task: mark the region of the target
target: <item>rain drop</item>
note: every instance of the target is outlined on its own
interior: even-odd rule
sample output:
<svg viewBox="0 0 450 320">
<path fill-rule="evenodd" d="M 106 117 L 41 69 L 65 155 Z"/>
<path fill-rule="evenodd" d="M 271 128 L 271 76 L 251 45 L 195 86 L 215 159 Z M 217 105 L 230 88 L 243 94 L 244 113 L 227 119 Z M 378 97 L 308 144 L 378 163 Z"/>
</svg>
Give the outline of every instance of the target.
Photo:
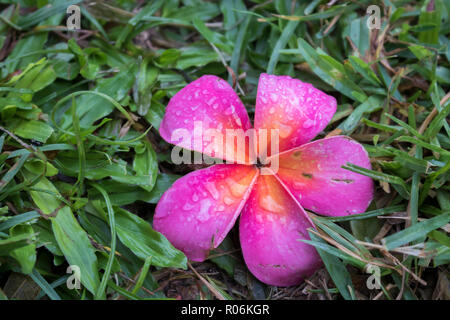
<svg viewBox="0 0 450 320">
<path fill-rule="evenodd" d="M 219 192 L 216 187 L 214 182 L 210 182 L 206 184 L 205 183 L 205 188 L 206 188 L 213 198 L 213 199 L 218 200 L 219 198 Z"/>
<path fill-rule="evenodd" d="M 314 121 L 310 119 L 309 119 L 305 121 L 302 126 L 306 129 L 312 127 L 314 125 Z"/>
<path fill-rule="evenodd" d="M 289 137 L 292 132 L 292 127 L 288 125 L 281 123 L 279 123 L 279 135 L 281 138 L 285 138 Z"/>
<path fill-rule="evenodd" d="M 182 208 L 183 210 L 188 211 L 192 210 L 194 207 L 194 206 L 188 203 L 186 203 Z"/>
<path fill-rule="evenodd" d="M 225 110 L 225 114 L 228 115 L 230 115 L 234 113 L 235 112 L 235 108 L 234 105 L 231 105 L 230 107 Z"/>
<path fill-rule="evenodd" d="M 278 100 L 278 95 L 276 93 L 272 93 L 271 92 L 270 97 L 272 101 L 273 102 L 277 102 Z"/>
<path fill-rule="evenodd" d="M 197 216 L 196 216 L 199 221 L 203 222 L 209 219 L 210 217 L 209 210 L 211 206 L 211 202 L 208 200 L 203 200 L 200 205 L 200 209 L 198 212 Z"/>
<path fill-rule="evenodd" d="M 229 197 L 225 196 L 223 200 L 226 205 L 230 205 L 234 203 L 234 199 L 233 199 Z"/>
</svg>

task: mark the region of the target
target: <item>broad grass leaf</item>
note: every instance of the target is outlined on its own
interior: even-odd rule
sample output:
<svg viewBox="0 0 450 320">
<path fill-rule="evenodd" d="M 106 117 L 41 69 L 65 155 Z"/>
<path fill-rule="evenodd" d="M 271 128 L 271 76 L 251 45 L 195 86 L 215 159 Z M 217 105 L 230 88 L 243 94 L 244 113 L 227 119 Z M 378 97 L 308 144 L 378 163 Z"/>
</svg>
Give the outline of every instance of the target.
<svg viewBox="0 0 450 320">
<path fill-rule="evenodd" d="M 30 242 L 29 244 L 20 248 L 13 250 L 10 254 L 14 259 L 18 261 L 21 267 L 22 273 L 26 274 L 30 274 L 33 270 L 36 260 L 37 255 L 36 252 L 36 245 L 35 241 L 36 239 L 34 231 L 31 225 L 24 224 L 20 224 L 10 229 L 10 235 L 13 236 L 23 235 L 27 235 Z"/>
<path fill-rule="evenodd" d="M 100 283 L 98 270 L 97 259 L 94 248 L 91 243 L 86 232 L 81 227 L 68 206 L 66 206 L 59 210 L 55 218 L 52 219 L 52 228 L 59 247 L 63 253 L 70 265 L 75 265 L 79 267 L 81 272 L 80 282 L 93 294 L 95 294 Z"/>
<path fill-rule="evenodd" d="M 349 78 L 347 74 L 343 72 L 344 66 L 334 59 L 324 53 L 320 53 L 309 45 L 304 39 L 298 39 L 298 50 L 309 65 L 315 74 L 338 91 L 352 99 L 363 103 L 367 98 L 362 89 Z"/>
<path fill-rule="evenodd" d="M 152 264 L 161 267 L 173 267 L 187 269 L 187 259 L 182 252 L 174 248 L 166 238 L 161 234 L 153 229 L 148 222 L 133 214 L 123 209 L 116 209 L 116 228 L 117 234 L 122 243 L 130 249 L 137 256 L 143 260 L 151 256 L 152 258 Z"/>
<path fill-rule="evenodd" d="M 20 121 L 16 128 L 13 131 L 14 133 L 23 138 L 28 139 L 33 139 L 45 143 L 54 131 L 52 127 L 44 122 L 35 120 L 28 121 L 24 120 Z"/>
</svg>

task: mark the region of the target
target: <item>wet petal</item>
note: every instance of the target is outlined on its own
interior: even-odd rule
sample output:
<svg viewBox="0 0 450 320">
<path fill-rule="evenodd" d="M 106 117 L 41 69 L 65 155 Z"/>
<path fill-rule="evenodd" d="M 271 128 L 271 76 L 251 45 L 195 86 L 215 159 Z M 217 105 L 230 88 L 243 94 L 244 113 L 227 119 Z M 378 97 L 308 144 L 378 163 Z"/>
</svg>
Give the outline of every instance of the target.
<svg viewBox="0 0 450 320">
<path fill-rule="evenodd" d="M 161 136 L 168 142 L 190 150 L 194 150 L 215 158 L 230 160 L 234 163 L 247 163 L 254 160 L 254 150 L 250 145 L 253 141 L 253 131 L 247 131 L 252 127 L 245 107 L 229 84 L 222 79 L 211 75 L 205 75 L 187 85 L 171 98 L 159 129 Z M 234 139 L 226 140 L 226 130 L 233 130 L 243 138 L 246 133 L 250 134 L 244 143 L 238 145 Z M 226 148 L 227 144 L 231 147 Z"/>
<path fill-rule="evenodd" d="M 157 205 L 153 221 L 155 230 L 160 232 L 177 248 L 185 253 L 189 259 L 196 261 L 203 261 L 207 256 L 209 250 L 218 246 L 233 226 L 250 192 L 250 188 L 258 172 L 253 166 L 221 164 L 192 172 L 177 180 L 170 189 L 165 192 Z"/>
<path fill-rule="evenodd" d="M 363 147 L 357 142 L 346 136 L 337 136 L 315 141 L 279 155 L 279 169 L 277 175 L 292 193 L 304 208 L 329 216 L 338 216 L 361 213 L 366 210 L 373 196 L 373 182 L 371 178 L 340 168 L 348 162 L 366 168 L 371 169 L 369 156 Z"/>
<path fill-rule="evenodd" d="M 243 255 L 248 268 L 258 279 L 267 284 L 281 286 L 288 286 L 297 284 L 310 275 L 321 265 L 321 261 L 314 247 L 298 240 L 301 239 L 309 239 L 307 228 L 312 227 L 303 210 L 284 189 L 274 176 L 266 175 L 260 175 L 243 210 L 240 220 L 240 238 Z"/>
<path fill-rule="evenodd" d="M 265 74 L 261 74 L 259 81 L 256 101 L 255 118 L 255 128 L 259 134 L 263 134 L 259 129 L 279 129 L 279 151 L 281 152 L 301 145 L 313 139 L 318 133 L 324 129 L 331 119 L 336 110 L 336 101 L 334 97 L 330 96 L 315 88 L 311 84 L 286 76 L 277 76 Z M 271 151 L 272 146 L 268 142 L 267 153 L 268 155 L 277 153 Z M 264 146 L 260 145 L 260 154 L 265 150 Z M 267 135 L 270 142 L 270 131 Z"/>
</svg>

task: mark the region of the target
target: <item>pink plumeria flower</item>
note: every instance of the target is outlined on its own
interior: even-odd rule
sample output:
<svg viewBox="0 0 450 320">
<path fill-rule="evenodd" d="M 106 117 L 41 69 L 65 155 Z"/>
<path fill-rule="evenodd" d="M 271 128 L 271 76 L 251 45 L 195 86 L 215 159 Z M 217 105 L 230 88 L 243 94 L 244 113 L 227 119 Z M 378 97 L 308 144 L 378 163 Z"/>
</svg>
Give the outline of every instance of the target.
<svg viewBox="0 0 450 320">
<path fill-rule="evenodd" d="M 309 239 L 307 228 L 314 227 L 304 208 L 325 216 L 340 216 L 361 213 L 367 209 L 373 194 L 373 183 L 371 178 L 340 168 L 348 162 L 370 169 L 370 161 L 367 153 L 361 145 L 346 136 L 335 136 L 310 142 L 330 121 L 336 110 L 336 100 L 311 85 L 289 77 L 262 74 L 259 80 L 255 111 L 254 129 L 257 134 L 262 129 L 279 131 L 278 154 L 271 154 L 270 149 L 259 145 L 254 141 L 256 156 L 266 164 L 276 158 L 280 164 L 278 170 L 272 174 L 261 174 L 261 166 L 251 151 L 237 150 L 237 164 L 218 164 L 192 172 L 179 179 L 164 194 L 157 205 L 154 218 L 154 228 L 166 236 L 171 243 L 193 261 L 202 261 L 206 259 L 210 250 L 221 244 L 241 213 L 239 229 L 243 256 L 250 271 L 261 281 L 269 285 L 286 286 L 298 284 L 322 265 L 315 247 L 298 240 Z M 252 126 L 244 105 L 227 82 L 215 76 L 206 75 L 187 85 L 170 100 L 160 127 L 160 135 L 169 143 L 227 160 L 227 153 L 218 151 L 213 152 L 203 144 L 196 144 L 192 141 L 173 139 L 171 135 L 178 130 L 193 131 L 195 122 L 201 122 L 204 131 L 209 129 L 226 134 L 226 129 L 251 130 Z M 266 151 L 269 158 L 263 157 Z"/>
</svg>

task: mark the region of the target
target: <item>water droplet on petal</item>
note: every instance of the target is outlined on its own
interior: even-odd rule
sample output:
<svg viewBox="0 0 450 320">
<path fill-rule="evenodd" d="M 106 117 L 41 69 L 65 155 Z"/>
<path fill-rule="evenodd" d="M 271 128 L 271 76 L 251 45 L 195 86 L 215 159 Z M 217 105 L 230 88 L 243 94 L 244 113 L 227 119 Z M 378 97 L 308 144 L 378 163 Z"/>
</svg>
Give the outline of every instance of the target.
<svg viewBox="0 0 450 320">
<path fill-rule="evenodd" d="M 219 198 L 219 191 L 218 191 L 214 182 L 210 182 L 205 184 L 205 187 L 213 198 L 213 199 L 218 200 Z"/>
<path fill-rule="evenodd" d="M 310 119 L 308 119 L 303 123 L 302 127 L 306 129 L 312 127 L 314 124 L 314 120 Z"/>
<path fill-rule="evenodd" d="M 243 196 L 246 191 L 247 191 L 248 187 L 247 185 L 240 184 L 233 179 L 231 178 L 227 178 L 226 181 L 225 181 L 229 188 L 230 192 L 234 197 L 238 198 Z"/>
<path fill-rule="evenodd" d="M 279 134 L 280 138 L 285 138 L 289 137 L 292 131 L 292 127 L 288 125 L 281 123 L 280 122 L 278 126 L 279 130 Z"/>
<path fill-rule="evenodd" d="M 192 205 L 188 203 L 186 203 L 182 208 L 183 210 L 188 211 L 192 210 L 195 206 Z"/>
<path fill-rule="evenodd" d="M 295 181 L 293 185 L 294 188 L 300 188 L 298 189 L 304 188 L 307 184 L 303 182 L 299 181 Z"/>
<path fill-rule="evenodd" d="M 200 203 L 200 209 L 197 214 L 196 216 L 199 221 L 203 222 L 209 219 L 210 217 L 209 210 L 212 204 L 211 203 L 208 199 L 204 200 Z"/>
<path fill-rule="evenodd" d="M 238 115 L 237 113 L 233 113 L 233 117 L 236 123 L 239 127 L 243 125 L 242 124 L 241 120 Z"/>
<path fill-rule="evenodd" d="M 216 88 L 222 90 L 226 88 L 226 84 L 228 84 L 223 80 L 218 80 L 216 83 Z"/>
<path fill-rule="evenodd" d="M 234 105 L 231 105 L 230 107 L 226 109 L 224 113 L 226 114 L 224 115 L 230 115 L 234 113 L 235 112 L 235 108 Z"/>
<path fill-rule="evenodd" d="M 283 212 L 284 208 L 281 204 L 280 204 L 270 195 L 266 195 L 262 197 L 261 196 L 259 203 L 262 208 L 267 211 L 278 213 Z"/>
<path fill-rule="evenodd" d="M 223 201 L 226 205 L 230 205 L 234 203 L 234 199 L 233 199 L 229 197 L 225 196 L 223 200 Z"/>
<path fill-rule="evenodd" d="M 270 97 L 272 101 L 273 102 L 277 102 L 278 100 L 278 94 L 274 93 L 272 93 L 271 92 Z"/>
</svg>

